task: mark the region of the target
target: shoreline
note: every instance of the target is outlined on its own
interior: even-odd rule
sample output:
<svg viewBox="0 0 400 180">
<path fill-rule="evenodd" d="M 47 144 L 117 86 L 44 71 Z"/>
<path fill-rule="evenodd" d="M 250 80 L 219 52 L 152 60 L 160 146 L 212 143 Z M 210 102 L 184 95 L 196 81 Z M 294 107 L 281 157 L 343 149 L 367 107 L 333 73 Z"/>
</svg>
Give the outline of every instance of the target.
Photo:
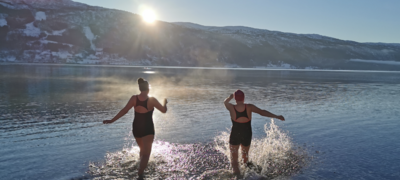
<svg viewBox="0 0 400 180">
<path fill-rule="evenodd" d="M 266 68 L 240 68 L 218 67 L 197 67 L 175 66 L 145 66 L 123 65 L 106 65 L 84 64 L 71 64 L 49 63 L 16 63 L 4 62 L 0 62 L 0 66 L 9 65 L 21 65 L 44 66 L 60 66 L 83 67 L 112 67 L 135 68 L 146 68 L 150 69 L 154 68 L 165 69 L 197 69 L 202 70 L 200 69 L 209 70 L 245 70 L 268 71 L 299 71 L 322 72 L 354 72 L 354 73 L 358 72 L 383 73 L 400 73 L 400 71 L 378 70 L 343 70 L 321 69 L 288 69 L 270 68 L 272 69 Z"/>
</svg>

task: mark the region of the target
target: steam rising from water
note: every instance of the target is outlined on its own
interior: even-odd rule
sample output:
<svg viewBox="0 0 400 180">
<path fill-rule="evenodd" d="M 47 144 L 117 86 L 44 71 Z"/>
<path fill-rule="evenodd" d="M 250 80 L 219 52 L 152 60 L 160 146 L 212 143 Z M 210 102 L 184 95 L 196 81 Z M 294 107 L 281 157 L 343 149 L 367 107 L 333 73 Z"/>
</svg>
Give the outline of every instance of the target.
<svg viewBox="0 0 400 180">
<path fill-rule="evenodd" d="M 152 155 L 145 173 L 147 178 L 160 179 L 231 179 L 236 178 L 231 172 L 230 165 L 229 136 L 229 132 L 222 132 L 219 136 L 215 137 L 215 144 L 171 144 L 166 142 L 156 141 L 153 145 Z M 249 160 L 254 164 L 248 168 L 241 164 L 241 171 L 244 179 L 250 179 L 271 178 L 287 176 L 292 176 L 301 170 L 308 162 L 309 158 L 305 149 L 295 146 L 288 135 L 278 128 L 272 119 L 270 124 L 265 124 L 266 137 L 259 139 L 253 139 L 250 151 L 250 156 Z M 89 173 L 96 177 L 93 179 L 115 179 L 119 178 L 128 179 L 136 178 L 139 165 L 139 150 L 137 146 L 133 146 L 130 148 L 126 148 L 121 151 L 113 153 L 107 153 L 105 163 L 91 163 Z"/>
</svg>

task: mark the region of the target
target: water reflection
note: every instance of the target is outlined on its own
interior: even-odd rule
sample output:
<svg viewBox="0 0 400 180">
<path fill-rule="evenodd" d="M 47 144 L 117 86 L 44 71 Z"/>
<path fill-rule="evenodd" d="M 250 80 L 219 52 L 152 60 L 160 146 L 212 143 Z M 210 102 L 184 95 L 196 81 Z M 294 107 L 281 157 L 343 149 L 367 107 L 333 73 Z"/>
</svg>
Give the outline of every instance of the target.
<svg viewBox="0 0 400 180">
<path fill-rule="evenodd" d="M 148 74 L 155 74 L 157 72 L 153 71 L 143 71 L 143 73 Z"/>
</svg>

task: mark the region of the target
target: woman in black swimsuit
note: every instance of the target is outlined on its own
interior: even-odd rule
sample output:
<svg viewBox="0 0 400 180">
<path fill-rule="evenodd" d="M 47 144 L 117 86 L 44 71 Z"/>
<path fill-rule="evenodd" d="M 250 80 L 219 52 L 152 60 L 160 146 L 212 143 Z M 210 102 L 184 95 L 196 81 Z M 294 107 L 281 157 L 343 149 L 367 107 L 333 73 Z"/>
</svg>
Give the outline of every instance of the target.
<svg viewBox="0 0 400 180">
<path fill-rule="evenodd" d="M 280 115 L 278 116 L 269 112 L 265 110 L 260 109 L 256 106 L 252 104 L 244 104 L 244 94 L 241 90 L 237 90 L 235 93 L 230 95 L 224 102 L 225 107 L 229 110 L 231 118 L 232 123 L 232 127 L 229 141 L 230 145 L 231 157 L 231 163 L 233 170 L 234 174 L 240 175 L 240 171 L 238 165 L 238 150 L 241 146 L 243 163 L 247 163 L 248 159 L 248 154 L 251 142 L 252 134 L 251 122 L 252 112 L 254 112 L 263 116 L 275 118 L 279 119 L 283 121 L 285 120 L 283 116 Z M 229 103 L 234 97 L 236 101 L 236 105 Z"/>
<path fill-rule="evenodd" d="M 143 178 L 144 169 L 146 168 L 150 155 L 155 132 L 154 131 L 154 126 L 152 116 L 155 107 L 156 108 L 163 113 L 167 113 L 167 101 L 165 98 L 163 107 L 156 98 L 152 97 L 148 97 L 149 91 L 149 83 L 142 78 L 138 79 L 139 88 L 141 92 L 139 95 L 133 95 L 130 99 L 125 107 L 112 119 L 103 121 L 104 124 L 109 124 L 114 122 L 124 115 L 133 107 L 135 111 L 135 115 L 134 120 L 132 126 L 132 131 L 138 145 L 140 149 L 140 164 L 138 173 L 139 179 Z"/>
</svg>

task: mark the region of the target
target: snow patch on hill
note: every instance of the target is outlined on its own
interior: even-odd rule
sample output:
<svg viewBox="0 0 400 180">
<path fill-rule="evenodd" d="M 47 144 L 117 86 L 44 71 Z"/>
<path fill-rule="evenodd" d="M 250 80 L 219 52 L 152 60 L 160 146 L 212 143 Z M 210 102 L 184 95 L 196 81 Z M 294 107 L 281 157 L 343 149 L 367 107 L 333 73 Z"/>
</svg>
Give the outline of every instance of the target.
<svg viewBox="0 0 400 180">
<path fill-rule="evenodd" d="M 58 57 L 59 57 L 63 59 L 66 59 L 72 57 L 72 54 L 68 53 L 70 52 L 64 51 L 60 51 L 57 53 Z"/>
<path fill-rule="evenodd" d="M 269 63 L 267 67 L 269 68 L 267 69 L 295 69 L 295 67 L 287 63 L 281 62 L 281 61 L 277 63 L 279 64 L 275 64 Z"/>
<path fill-rule="evenodd" d="M 46 20 L 46 16 L 45 12 L 39 11 L 40 12 L 36 12 L 35 19 L 36 20 L 41 21 L 42 20 Z"/>
<path fill-rule="evenodd" d="M 2 58 L 3 61 L 8 62 L 15 62 L 16 61 L 16 57 L 14 56 L 7 56 L 4 58 Z"/>
<path fill-rule="evenodd" d="M 59 9 L 65 7 L 72 7 L 77 8 L 84 9 L 88 7 L 88 5 L 82 3 L 76 2 L 69 0 L 1 0 L 4 2 L 0 2 L 0 5 L 2 5 L 10 9 L 27 9 L 31 8 L 29 6 L 31 6 L 35 8 L 36 8 Z M 28 7 L 26 4 L 30 4 L 29 5 Z"/>
<path fill-rule="evenodd" d="M 7 21 L 4 19 L 0 19 L 0 27 L 7 26 Z"/>
<path fill-rule="evenodd" d="M 374 60 L 370 60 L 354 59 L 350 59 L 350 61 L 354 62 L 369 63 L 381 64 L 392 65 L 400 65 L 400 62 L 398 61 L 390 61 Z"/>
<path fill-rule="evenodd" d="M 86 38 L 90 41 L 91 45 L 91 49 L 94 50 L 96 50 L 96 48 L 94 44 L 93 45 L 93 41 L 96 37 L 92 32 L 90 28 L 91 27 L 86 26 L 84 27 L 84 31 Z"/>
<path fill-rule="evenodd" d="M 50 33 L 46 31 L 45 32 L 46 35 L 61 36 L 62 36 L 62 35 L 66 30 L 67 29 L 62 29 L 64 30 L 53 31 Z"/>
<path fill-rule="evenodd" d="M 49 43 L 58 44 L 58 42 L 54 41 L 44 40 L 40 40 L 41 44 L 48 44 Z"/>
<path fill-rule="evenodd" d="M 35 22 L 31 22 L 31 23 L 26 24 L 26 29 L 23 30 L 23 32 L 24 32 L 26 36 L 37 37 L 39 36 L 41 31 L 40 30 L 39 28 L 35 27 L 33 23 Z"/>
<path fill-rule="evenodd" d="M 13 5 L 10 4 L 13 2 L 3 3 L 5 2 L 0 2 L 0 5 L 5 7 L 9 9 L 14 9 L 27 8 L 27 7 L 25 4 L 24 7 L 17 7 Z"/>
</svg>

